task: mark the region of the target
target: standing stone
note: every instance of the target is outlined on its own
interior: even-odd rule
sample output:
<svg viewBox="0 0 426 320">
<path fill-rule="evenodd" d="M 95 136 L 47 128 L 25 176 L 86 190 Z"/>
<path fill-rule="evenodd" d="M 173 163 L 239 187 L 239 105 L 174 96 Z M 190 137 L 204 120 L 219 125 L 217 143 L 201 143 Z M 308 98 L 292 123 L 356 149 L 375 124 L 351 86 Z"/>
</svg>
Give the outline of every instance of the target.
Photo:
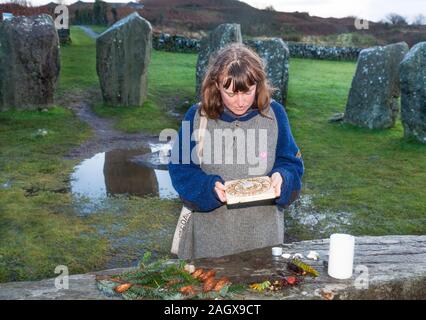
<svg viewBox="0 0 426 320">
<path fill-rule="evenodd" d="M 235 42 L 242 43 L 241 29 L 239 24 L 221 24 L 214 30 L 210 33 L 208 37 L 203 38 L 200 43 L 200 50 L 198 56 L 196 68 L 196 93 L 197 97 L 200 97 L 200 92 L 203 79 L 208 67 L 209 59 L 211 55 L 227 45 Z"/>
<path fill-rule="evenodd" d="M 268 78 L 273 86 L 277 89 L 273 94 L 273 98 L 281 104 L 285 104 L 287 98 L 289 75 L 289 56 L 290 58 L 289 49 L 282 39 L 278 38 L 249 40 L 244 43 L 250 47 L 257 52 L 257 53 L 264 61 Z"/>
<path fill-rule="evenodd" d="M 152 29 L 151 24 L 135 12 L 118 21 L 108 29 L 97 37 L 96 42 L 97 66 L 97 72 L 100 82 L 104 102 L 112 105 L 131 106 L 141 106 L 147 98 L 147 81 L 148 67 L 151 58 L 152 40 Z"/>
<path fill-rule="evenodd" d="M 412 137 L 423 143 L 426 143 L 426 42 L 421 42 L 414 46 L 405 57 L 401 64 L 400 74 L 401 80 L 401 118 L 404 129 L 404 133 L 405 137 Z"/>
<path fill-rule="evenodd" d="M 19 110 L 43 108 L 48 106 L 53 103 L 54 90 L 55 90 L 60 69 L 59 46 L 59 42 L 53 19 L 46 14 L 29 17 L 18 16 L 0 23 L 0 110 L 6 110 L 10 108 L 15 108 Z"/>
<path fill-rule="evenodd" d="M 359 56 L 356 71 L 349 94 L 345 115 L 345 122 L 371 129 L 382 129 L 394 126 L 399 109 L 398 104 L 398 97 L 400 96 L 399 75 L 399 65 L 409 48 L 405 42 L 402 42 L 382 47 L 375 47 L 362 50 Z"/>
<path fill-rule="evenodd" d="M 72 40 L 71 39 L 70 33 L 70 29 L 68 29 L 62 28 L 57 30 L 60 44 L 71 44 Z"/>
</svg>

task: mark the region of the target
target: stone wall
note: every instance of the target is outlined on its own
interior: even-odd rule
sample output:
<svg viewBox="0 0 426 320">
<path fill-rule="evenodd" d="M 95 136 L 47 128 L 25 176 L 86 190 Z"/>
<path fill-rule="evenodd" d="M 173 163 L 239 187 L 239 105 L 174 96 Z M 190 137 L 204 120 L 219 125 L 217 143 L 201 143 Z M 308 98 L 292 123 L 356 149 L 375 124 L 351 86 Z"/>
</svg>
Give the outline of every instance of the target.
<svg viewBox="0 0 426 320">
<path fill-rule="evenodd" d="M 290 51 L 290 56 L 297 58 L 305 58 L 325 60 L 344 60 L 353 61 L 357 60 L 358 56 L 362 49 L 363 48 L 341 47 L 331 47 L 311 44 L 292 42 L 287 42 L 288 47 Z"/>
<path fill-rule="evenodd" d="M 176 35 L 172 35 L 165 33 L 158 34 L 153 34 L 153 48 L 157 50 L 161 50 L 175 52 L 194 53 L 198 53 L 200 46 L 200 40 L 196 39 L 187 38 L 182 36 Z"/>
<path fill-rule="evenodd" d="M 309 44 L 293 42 L 286 42 L 290 52 L 290 57 L 315 59 L 334 60 L 341 60 L 356 61 L 362 48 L 340 47 L 331 47 Z M 153 48 L 157 50 L 162 50 L 174 52 L 198 53 L 200 46 L 200 40 L 188 38 L 177 35 L 172 35 L 165 33 L 153 34 Z"/>
</svg>

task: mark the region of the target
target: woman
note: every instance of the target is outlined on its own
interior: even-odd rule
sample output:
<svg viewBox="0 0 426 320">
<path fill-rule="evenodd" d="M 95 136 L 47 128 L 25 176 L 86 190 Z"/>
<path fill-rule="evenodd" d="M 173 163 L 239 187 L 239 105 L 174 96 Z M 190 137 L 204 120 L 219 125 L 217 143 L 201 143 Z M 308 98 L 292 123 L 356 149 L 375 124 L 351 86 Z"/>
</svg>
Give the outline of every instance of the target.
<svg viewBox="0 0 426 320">
<path fill-rule="evenodd" d="M 178 154 L 178 161 L 170 161 L 169 168 L 172 183 L 185 206 L 194 211 L 191 217 L 191 231 L 187 233 L 183 239 L 185 250 L 179 253 L 179 258 L 184 259 L 222 256 L 283 243 L 284 233 L 284 214 L 277 207 L 288 207 L 298 196 L 301 189 L 301 180 L 304 170 L 301 155 L 292 135 L 284 107 L 270 97 L 273 90 L 268 83 L 261 58 L 254 52 L 242 44 L 235 43 L 221 49 L 210 63 L 201 87 L 201 102 L 194 105 L 187 111 L 177 139 L 174 144 L 172 154 Z M 226 206 L 225 181 L 266 175 L 270 176 L 276 197 L 273 203 L 257 203 L 236 207 Z M 192 157 L 189 161 L 184 161 L 185 153 L 196 148 L 196 141 L 190 138 L 200 126 L 201 114 L 208 118 L 205 132 L 209 138 L 203 146 L 203 158 Z M 244 143 L 246 155 L 239 148 L 242 144 L 236 141 L 236 136 Z M 254 168 L 253 156 L 249 152 L 254 152 L 259 164 Z M 190 130 L 189 134 L 184 132 L 184 123 Z M 229 142 L 224 147 L 222 138 Z"/>
</svg>

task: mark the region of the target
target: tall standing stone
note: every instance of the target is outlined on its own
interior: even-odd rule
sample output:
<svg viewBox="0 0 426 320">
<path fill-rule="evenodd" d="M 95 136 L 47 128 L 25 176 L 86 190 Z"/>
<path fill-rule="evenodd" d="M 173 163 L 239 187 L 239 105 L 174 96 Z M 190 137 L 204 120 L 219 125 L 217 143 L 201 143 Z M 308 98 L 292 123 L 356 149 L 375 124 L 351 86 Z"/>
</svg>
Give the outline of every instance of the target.
<svg viewBox="0 0 426 320">
<path fill-rule="evenodd" d="M 414 46 L 405 57 L 401 64 L 400 74 L 401 80 L 401 118 L 404 129 L 404 133 L 405 137 L 412 137 L 423 143 L 426 143 L 426 42 L 421 42 Z"/>
<path fill-rule="evenodd" d="M 400 95 L 399 76 L 399 65 L 402 60 L 409 49 L 405 42 L 402 42 L 382 47 L 375 47 L 362 50 L 358 59 L 357 68 L 348 97 L 344 119 L 347 122 L 355 125 L 372 129 L 382 129 L 394 126 L 396 118 L 399 112 L 398 99 Z"/>
<path fill-rule="evenodd" d="M 59 46 L 59 42 L 53 19 L 46 14 L 29 17 L 18 16 L 0 23 L 0 110 L 5 110 L 11 108 L 15 108 L 19 110 L 28 109 L 28 110 L 46 107 L 53 103 L 53 98 L 60 69 Z"/>
<path fill-rule="evenodd" d="M 100 82 L 104 102 L 112 105 L 129 106 L 141 106 L 147 98 L 147 81 L 148 67 L 151 58 L 152 40 L 152 29 L 151 24 L 135 12 L 118 21 L 108 29 L 97 37 L 96 42 L 96 62 L 97 72 Z"/>
<path fill-rule="evenodd" d="M 285 104 L 287 98 L 289 75 L 289 60 L 290 56 L 288 47 L 281 38 L 270 38 L 268 39 L 261 39 L 244 41 L 247 45 L 257 52 L 257 53 L 264 61 L 268 78 L 273 86 L 277 89 L 273 95 L 274 99 L 282 104 Z"/>
<path fill-rule="evenodd" d="M 239 24 L 221 24 L 210 33 L 208 37 L 203 38 L 200 43 L 200 49 L 197 62 L 196 69 L 196 93 L 197 97 L 200 97 L 200 92 L 203 79 L 207 70 L 208 65 L 210 56 L 222 48 L 231 43 L 237 42 L 238 43 L 242 43 L 241 29 Z"/>
</svg>

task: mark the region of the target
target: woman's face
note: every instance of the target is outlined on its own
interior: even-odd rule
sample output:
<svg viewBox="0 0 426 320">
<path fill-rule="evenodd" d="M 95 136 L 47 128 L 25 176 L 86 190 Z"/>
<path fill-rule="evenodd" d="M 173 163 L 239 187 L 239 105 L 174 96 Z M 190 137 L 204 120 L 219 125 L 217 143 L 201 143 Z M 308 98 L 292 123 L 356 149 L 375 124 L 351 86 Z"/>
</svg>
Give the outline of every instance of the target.
<svg viewBox="0 0 426 320">
<path fill-rule="evenodd" d="M 253 104 L 255 98 L 256 92 L 256 84 L 250 87 L 247 92 L 243 92 L 239 91 L 234 93 L 232 90 L 234 84 L 232 80 L 232 82 L 229 88 L 224 88 L 222 81 L 219 89 L 221 94 L 222 100 L 226 107 L 231 110 L 234 114 L 239 115 L 243 115 Z"/>
</svg>

